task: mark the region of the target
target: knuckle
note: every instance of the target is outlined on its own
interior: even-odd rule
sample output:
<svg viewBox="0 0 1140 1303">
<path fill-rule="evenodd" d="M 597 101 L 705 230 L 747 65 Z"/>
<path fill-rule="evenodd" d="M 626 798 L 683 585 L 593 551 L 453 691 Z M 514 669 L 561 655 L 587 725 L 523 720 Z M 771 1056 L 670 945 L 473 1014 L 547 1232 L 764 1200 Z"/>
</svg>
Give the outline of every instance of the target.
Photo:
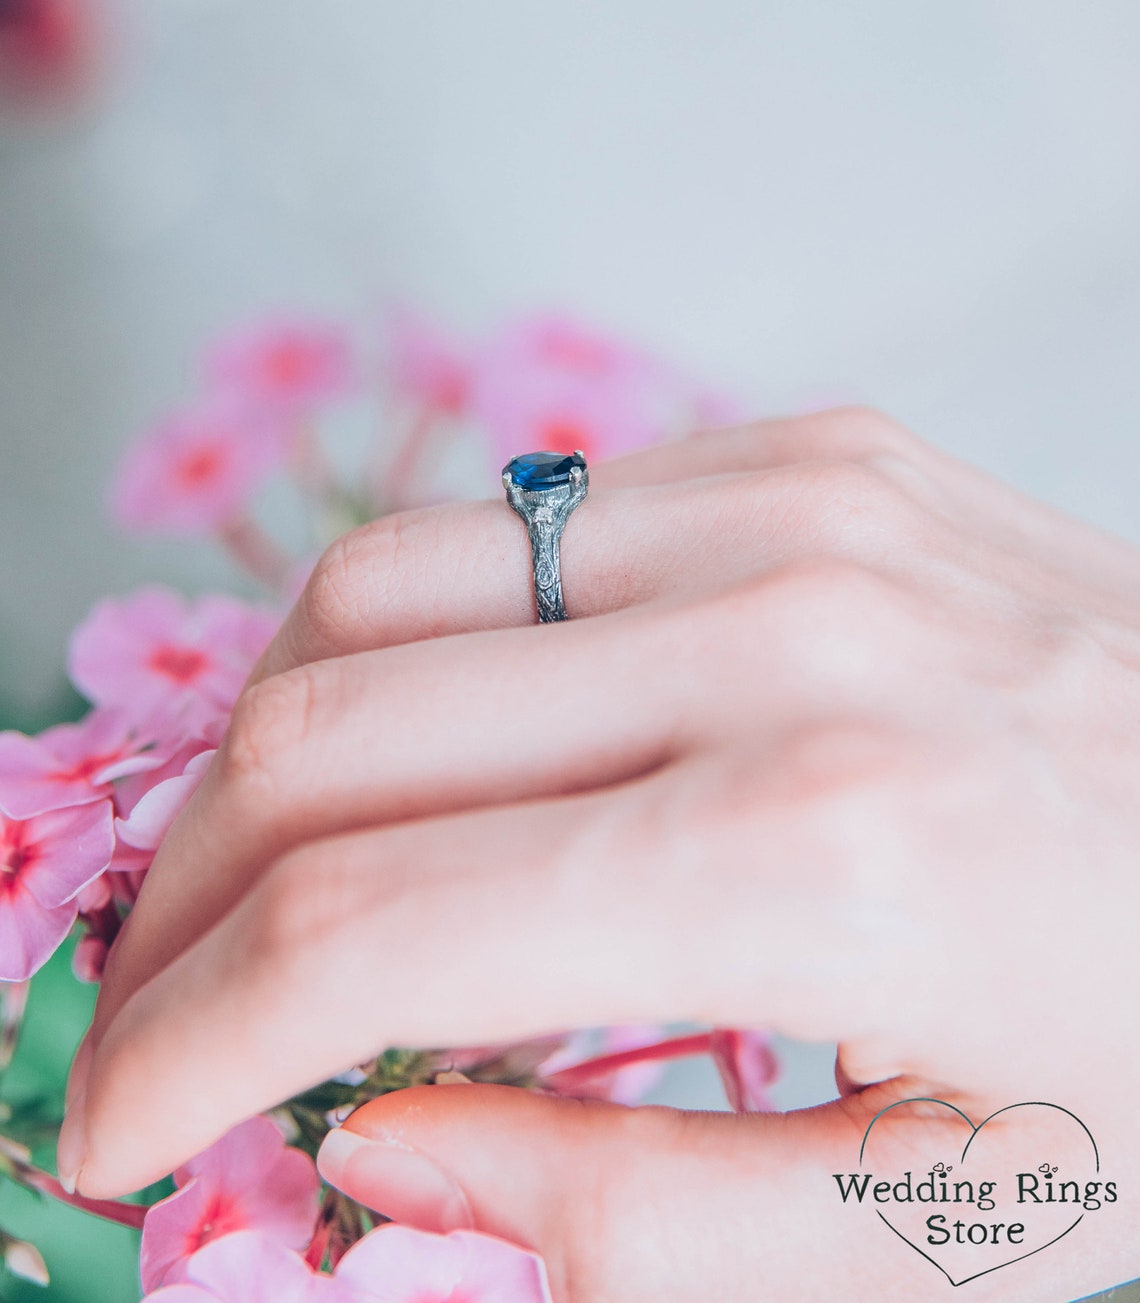
<svg viewBox="0 0 1140 1303">
<path fill-rule="evenodd" d="M 286 784 L 289 772 L 304 751 L 309 736 L 316 692 L 316 671 L 313 666 L 304 665 L 264 680 L 247 690 L 236 704 L 227 733 L 216 759 L 223 787 L 239 790 L 255 787 L 262 792 L 276 792 Z"/>
<path fill-rule="evenodd" d="M 855 456 L 872 457 L 882 454 L 909 456 L 921 445 L 916 436 L 900 423 L 877 409 L 867 405 L 845 405 L 808 417 L 815 424 L 821 438 L 842 446 Z"/>
<path fill-rule="evenodd" d="M 810 640 L 826 635 L 847 635 L 853 638 L 880 627 L 884 618 L 896 608 L 898 601 L 896 586 L 888 577 L 863 564 L 843 556 L 828 555 L 787 564 L 758 577 L 743 595 L 745 601 L 760 613 L 782 643 L 798 634 Z"/>
<path fill-rule="evenodd" d="M 314 569 L 302 594 L 300 604 L 308 629 L 322 647 L 336 648 L 343 641 L 345 632 L 359 617 L 362 603 L 367 595 L 364 573 L 369 568 L 364 556 L 365 534 L 371 531 L 369 526 L 340 536 L 327 548 Z"/>
<path fill-rule="evenodd" d="M 847 845 L 854 830 L 848 822 L 852 812 L 903 777 L 902 754 L 897 740 L 881 729 L 849 721 L 830 719 L 797 724 L 782 731 L 778 744 L 779 765 L 763 769 L 758 766 L 711 766 L 707 782 L 710 791 L 704 804 L 716 826 L 728 825 L 730 842 L 741 845 L 741 825 L 752 828 L 777 825 L 800 830 L 795 841 L 803 842 L 802 833 L 809 832 L 813 840 L 829 838 L 831 829 L 838 830 L 837 840 Z"/>
<path fill-rule="evenodd" d="M 403 585 L 408 557 L 413 550 L 410 536 L 416 527 L 414 512 L 385 516 L 342 535 L 331 544 L 318 562 L 304 590 L 300 604 L 308 631 L 318 644 L 333 653 L 358 642 L 357 630 L 368 626 L 375 612 L 387 605 Z"/>
<path fill-rule="evenodd" d="M 859 461 L 834 461 L 801 469 L 793 481 L 793 507 L 799 526 L 819 543 L 839 550 L 884 539 L 892 546 L 901 538 L 908 539 L 916 534 L 920 521 L 920 514 L 916 503 L 882 468 Z"/>
<path fill-rule="evenodd" d="M 907 690 L 912 681 L 908 666 L 927 642 L 921 617 L 908 590 L 889 575 L 840 555 L 791 561 L 706 599 L 694 645 L 694 660 L 703 656 L 734 674 L 757 664 L 758 646 L 769 685 L 779 684 L 785 701 L 826 699 L 837 704 L 857 700 L 869 691 L 881 691 L 886 673 L 899 674 L 900 691 Z M 732 729 L 734 715 L 723 720 Z"/>
</svg>

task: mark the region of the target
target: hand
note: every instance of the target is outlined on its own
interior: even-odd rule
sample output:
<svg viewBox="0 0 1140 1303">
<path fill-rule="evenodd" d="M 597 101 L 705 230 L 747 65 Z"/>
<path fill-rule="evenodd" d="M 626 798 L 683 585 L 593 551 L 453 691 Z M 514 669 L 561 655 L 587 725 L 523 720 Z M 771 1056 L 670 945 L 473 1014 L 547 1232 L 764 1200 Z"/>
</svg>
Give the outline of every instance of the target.
<svg viewBox="0 0 1140 1303">
<path fill-rule="evenodd" d="M 424 1150 L 450 1173 L 432 1193 L 383 1170 L 384 1144 L 324 1158 L 327 1175 L 383 1211 L 425 1223 L 462 1219 L 540 1248 L 563 1300 L 801 1297 L 918 1299 L 938 1276 L 914 1254 L 885 1269 L 884 1245 L 840 1207 L 829 1172 L 849 1170 L 865 1123 L 890 1099 L 934 1093 L 978 1117 L 1021 1098 L 1055 1100 L 1083 1116 L 1116 1171 L 1140 1175 L 1133 1111 L 1140 1080 L 1134 1013 L 1140 991 L 1134 948 L 1140 842 L 1140 554 L 957 464 L 872 412 L 847 411 L 715 433 L 591 469 L 592 490 L 562 542 L 566 602 L 573 622 L 534 627 L 526 532 L 500 501 L 388 517 L 344 537 L 324 558 L 246 692 L 207 778 L 163 846 L 106 974 L 95 1021 L 72 1078 L 76 1105 L 60 1150 L 89 1195 L 116 1194 L 163 1174 L 235 1122 L 390 1045 L 468 1045 L 586 1024 L 694 1020 L 838 1041 L 842 1100 L 799 1115 L 733 1117 L 586 1105 L 479 1086 L 430 1087 L 375 1101 L 349 1127 Z M 1106 1210 L 1066 1244 L 975 1285 L 975 1299 L 1067 1299 L 1140 1271 L 1117 1210 Z M 908 1117 L 893 1132 L 901 1153 L 927 1123 Z"/>
</svg>

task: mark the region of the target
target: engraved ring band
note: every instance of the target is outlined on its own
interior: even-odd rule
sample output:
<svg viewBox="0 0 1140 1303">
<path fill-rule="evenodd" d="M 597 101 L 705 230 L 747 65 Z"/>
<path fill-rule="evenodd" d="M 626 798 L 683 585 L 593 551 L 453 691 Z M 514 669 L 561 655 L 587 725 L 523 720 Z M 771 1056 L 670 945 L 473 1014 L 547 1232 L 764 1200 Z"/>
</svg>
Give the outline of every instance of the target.
<svg viewBox="0 0 1140 1303">
<path fill-rule="evenodd" d="M 571 455 L 541 451 L 514 457 L 503 470 L 502 479 L 509 504 L 526 524 L 531 544 L 535 596 L 539 622 L 556 622 L 567 619 L 562 590 L 559 543 L 569 516 L 587 495 L 588 472 L 584 455 L 579 450 Z"/>
</svg>

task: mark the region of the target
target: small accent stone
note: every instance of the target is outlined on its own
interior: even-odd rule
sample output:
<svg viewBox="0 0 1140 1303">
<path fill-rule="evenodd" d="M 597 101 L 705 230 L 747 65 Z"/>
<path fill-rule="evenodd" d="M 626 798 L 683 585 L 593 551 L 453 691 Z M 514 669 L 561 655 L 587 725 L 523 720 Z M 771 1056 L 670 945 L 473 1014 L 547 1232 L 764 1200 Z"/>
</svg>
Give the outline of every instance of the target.
<svg viewBox="0 0 1140 1303">
<path fill-rule="evenodd" d="M 531 491 L 544 491 L 571 483 L 571 470 L 575 468 L 586 469 L 585 459 L 576 453 L 566 454 L 551 452 L 536 452 L 513 458 L 504 469 L 504 474 L 509 475 L 513 484 L 518 488 Z"/>
</svg>

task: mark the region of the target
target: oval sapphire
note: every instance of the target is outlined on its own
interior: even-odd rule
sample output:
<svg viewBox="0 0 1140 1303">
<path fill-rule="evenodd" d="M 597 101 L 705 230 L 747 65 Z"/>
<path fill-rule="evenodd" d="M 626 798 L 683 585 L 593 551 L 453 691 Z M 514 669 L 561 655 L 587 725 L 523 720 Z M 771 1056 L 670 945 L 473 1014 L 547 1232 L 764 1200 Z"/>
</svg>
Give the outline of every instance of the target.
<svg viewBox="0 0 1140 1303">
<path fill-rule="evenodd" d="M 541 451 L 515 457 L 504 468 L 504 474 L 509 475 L 513 484 L 519 488 L 532 491 L 542 491 L 568 484 L 571 478 L 571 471 L 575 468 L 586 469 L 585 458 L 578 453 L 568 454 Z"/>
</svg>

